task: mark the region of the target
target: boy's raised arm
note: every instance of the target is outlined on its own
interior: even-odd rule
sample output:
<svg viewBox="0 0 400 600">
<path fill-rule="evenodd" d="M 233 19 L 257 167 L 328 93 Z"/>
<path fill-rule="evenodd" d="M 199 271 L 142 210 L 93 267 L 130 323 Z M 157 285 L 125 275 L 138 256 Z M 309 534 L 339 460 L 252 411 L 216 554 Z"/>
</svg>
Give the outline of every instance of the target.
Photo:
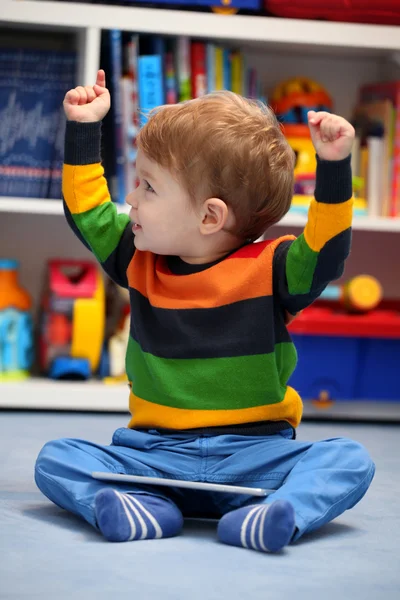
<svg viewBox="0 0 400 600">
<path fill-rule="evenodd" d="M 311 304 L 322 292 L 329 283 L 342 275 L 345 261 L 350 251 L 352 214 L 352 184 L 350 156 L 354 135 L 354 128 L 345 119 L 325 112 L 310 111 L 308 116 L 311 135 L 317 155 L 317 170 L 315 196 L 311 203 L 308 215 L 308 221 L 303 232 L 296 240 L 282 243 L 277 248 L 274 257 L 274 288 L 284 307 L 289 313 L 294 314 Z"/>
<path fill-rule="evenodd" d="M 67 92 L 63 105 L 67 119 L 62 187 L 65 213 L 68 223 L 81 241 L 92 251 L 108 275 L 123 287 L 127 287 L 126 271 L 134 252 L 134 240 L 128 215 L 118 215 L 115 205 L 111 200 L 101 163 L 100 143 L 101 139 L 101 122 L 110 108 L 110 95 L 106 85 L 104 70 L 99 70 L 95 86 L 78 87 Z"/>
</svg>

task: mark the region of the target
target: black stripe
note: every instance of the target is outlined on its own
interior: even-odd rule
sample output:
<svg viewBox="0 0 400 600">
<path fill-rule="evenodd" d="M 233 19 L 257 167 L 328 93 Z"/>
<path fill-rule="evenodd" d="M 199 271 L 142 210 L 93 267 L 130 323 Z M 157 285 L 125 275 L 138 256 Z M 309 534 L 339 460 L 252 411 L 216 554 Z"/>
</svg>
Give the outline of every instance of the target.
<svg viewBox="0 0 400 600">
<path fill-rule="evenodd" d="M 332 238 L 327 242 L 320 251 L 313 276 L 312 289 L 319 289 L 321 293 L 328 283 L 341 277 L 344 271 L 344 264 L 350 252 L 352 236 L 352 229 L 348 228 Z"/>
<path fill-rule="evenodd" d="M 101 163 L 101 122 L 81 123 L 71 121 L 67 121 L 64 145 L 64 163 L 70 165 L 85 165 Z"/>
<path fill-rule="evenodd" d="M 333 204 L 345 202 L 352 197 L 352 183 L 351 160 L 350 156 L 342 160 L 336 161 L 329 161 L 321 160 L 317 155 L 317 167 L 316 178 L 315 199 L 319 202 Z"/>
<path fill-rule="evenodd" d="M 277 310 L 275 316 L 272 296 L 246 300 L 219 307 L 203 309 L 165 309 L 152 306 L 147 298 L 130 287 L 131 313 L 131 335 L 138 343 L 144 351 L 159 357 L 170 358 L 214 358 L 273 353 L 275 344 L 291 341 L 283 321 L 282 310 Z"/>
</svg>

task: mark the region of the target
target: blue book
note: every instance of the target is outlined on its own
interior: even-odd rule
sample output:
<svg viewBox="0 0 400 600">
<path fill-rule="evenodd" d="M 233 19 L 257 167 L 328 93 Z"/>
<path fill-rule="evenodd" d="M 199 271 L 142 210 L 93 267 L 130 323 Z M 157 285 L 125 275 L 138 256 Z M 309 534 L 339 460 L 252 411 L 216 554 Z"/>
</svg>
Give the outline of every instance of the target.
<svg viewBox="0 0 400 600">
<path fill-rule="evenodd" d="M 124 204 L 126 195 L 125 184 L 125 164 L 124 143 L 123 120 L 122 95 L 121 85 L 122 75 L 122 31 L 114 29 L 109 31 L 110 40 L 111 84 L 111 94 L 112 102 L 111 115 L 113 124 L 113 128 L 115 155 L 115 174 L 116 180 L 113 186 L 113 200 L 118 203 Z"/>
<path fill-rule="evenodd" d="M 224 47 L 223 52 L 223 86 L 225 90 L 231 90 L 231 83 L 232 79 L 231 72 L 231 50 Z"/>
<path fill-rule="evenodd" d="M 62 104 L 65 93 L 73 84 L 72 72 L 75 73 L 75 55 L 70 53 L 18 48 L 1 48 L 0 53 L 0 195 L 8 196 L 46 198 L 50 196 L 52 178 L 57 178 L 60 184 L 63 146 L 64 124 L 61 118 Z M 74 66 L 64 76 L 63 71 L 66 59 Z M 61 161 L 55 159 L 57 153 Z"/>
<path fill-rule="evenodd" d="M 148 112 L 154 108 L 164 104 L 162 58 L 158 55 L 151 55 L 147 56 L 139 56 L 138 61 L 139 98 L 140 123 L 142 127 L 147 120 Z"/>
<path fill-rule="evenodd" d="M 206 49 L 207 79 L 207 93 L 215 91 L 216 87 L 215 62 L 215 43 L 207 43 Z"/>
</svg>

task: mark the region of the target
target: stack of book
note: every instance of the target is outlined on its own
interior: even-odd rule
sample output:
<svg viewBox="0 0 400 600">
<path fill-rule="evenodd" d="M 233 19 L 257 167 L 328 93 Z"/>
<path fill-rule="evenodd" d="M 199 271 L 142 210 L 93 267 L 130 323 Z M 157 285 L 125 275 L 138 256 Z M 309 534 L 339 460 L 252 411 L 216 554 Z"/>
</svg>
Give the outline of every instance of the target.
<svg viewBox="0 0 400 600">
<path fill-rule="evenodd" d="M 361 182 L 360 195 L 367 199 L 368 216 L 400 217 L 400 80 L 386 83 L 374 83 L 363 85 L 359 92 L 359 102 L 355 110 L 354 121 L 356 136 L 352 158 L 353 174 L 359 177 Z"/>
</svg>

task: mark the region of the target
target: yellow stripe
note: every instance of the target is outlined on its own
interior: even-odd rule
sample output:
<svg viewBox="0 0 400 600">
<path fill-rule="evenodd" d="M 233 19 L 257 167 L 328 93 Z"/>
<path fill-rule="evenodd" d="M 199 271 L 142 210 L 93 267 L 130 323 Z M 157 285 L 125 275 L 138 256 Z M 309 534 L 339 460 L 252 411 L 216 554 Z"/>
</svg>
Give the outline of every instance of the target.
<svg viewBox="0 0 400 600">
<path fill-rule="evenodd" d="M 111 201 L 106 180 L 104 176 L 104 170 L 100 163 L 88 165 L 70 165 L 64 164 L 63 169 L 62 191 L 66 203 L 72 215 L 86 212 L 106 202 Z"/>
<path fill-rule="evenodd" d="M 244 409 L 228 410 L 192 410 L 172 408 L 149 402 L 131 393 L 129 404 L 132 417 L 128 425 L 129 428 L 163 428 L 180 430 L 205 427 L 233 425 L 243 423 L 252 423 L 260 421 L 274 421 L 285 420 L 295 427 L 299 424 L 302 414 L 302 402 L 297 392 L 292 388 L 288 386 L 285 396 L 282 402 L 276 404 Z"/>
<path fill-rule="evenodd" d="M 310 205 L 308 216 L 308 221 L 304 231 L 304 237 L 309 247 L 314 251 L 319 252 L 328 241 L 351 226 L 353 213 L 353 198 L 343 203 L 333 204 L 323 203 L 317 202 L 314 198 Z"/>
</svg>

